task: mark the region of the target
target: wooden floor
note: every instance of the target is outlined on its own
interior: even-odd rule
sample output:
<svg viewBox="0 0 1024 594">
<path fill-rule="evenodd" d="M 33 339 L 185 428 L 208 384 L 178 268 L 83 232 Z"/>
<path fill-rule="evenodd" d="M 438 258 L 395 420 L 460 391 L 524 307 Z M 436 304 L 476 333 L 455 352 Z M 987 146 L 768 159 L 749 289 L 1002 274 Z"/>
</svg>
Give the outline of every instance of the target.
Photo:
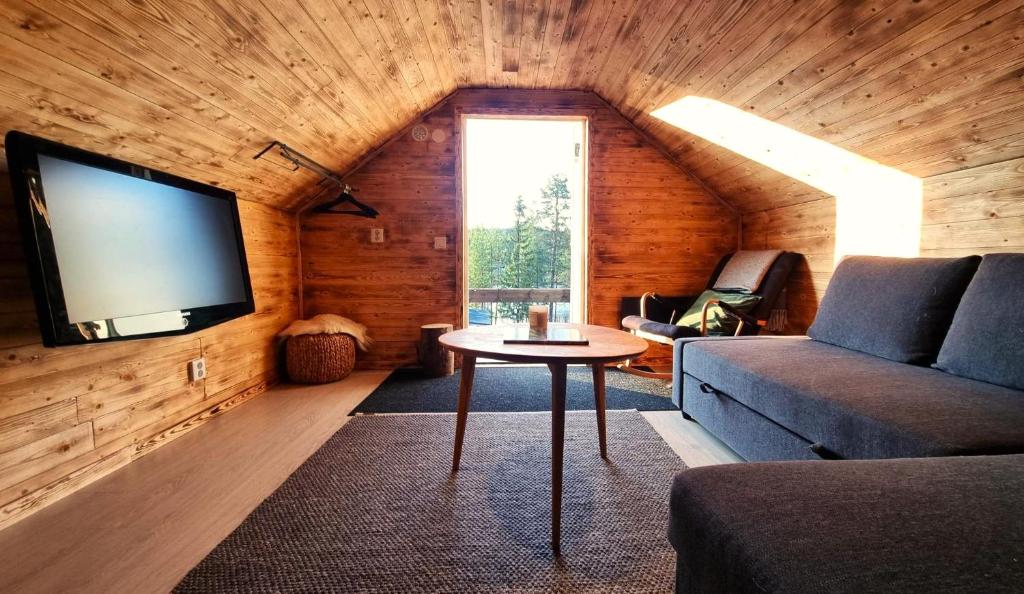
<svg viewBox="0 0 1024 594">
<path fill-rule="evenodd" d="M 351 417 L 346 415 L 387 376 L 387 372 L 358 372 L 340 383 L 312 387 L 280 386 L 197 429 L 111 475 L 0 532 L 0 592 L 168 592 L 172 587 Z M 694 423 L 683 420 L 677 411 L 642 413 L 689 467 L 738 461 L 736 455 Z"/>
<path fill-rule="evenodd" d="M 357 372 L 342 382 L 314 387 L 279 386 L 211 421 L 137 461 L 0 532 L 0 593 L 67 592 L 125 593 L 168 592 L 174 585 L 351 417 L 346 415 L 389 374 L 385 372 Z"/>
<path fill-rule="evenodd" d="M 687 467 L 692 468 L 709 465 L 742 462 L 742 458 L 695 422 L 684 419 L 679 411 L 652 411 L 641 413 L 675 452 L 682 458 Z"/>
</svg>

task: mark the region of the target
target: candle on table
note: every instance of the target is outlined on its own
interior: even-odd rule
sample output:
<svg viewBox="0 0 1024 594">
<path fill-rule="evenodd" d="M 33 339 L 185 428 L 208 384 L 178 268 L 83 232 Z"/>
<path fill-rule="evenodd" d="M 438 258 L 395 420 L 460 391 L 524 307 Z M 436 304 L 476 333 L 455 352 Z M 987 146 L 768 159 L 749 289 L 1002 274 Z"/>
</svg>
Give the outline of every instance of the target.
<svg viewBox="0 0 1024 594">
<path fill-rule="evenodd" d="M 529 326 L 532 331 L 546 333 L 548 322 L 548 307 L 545 305 L 530 305 L 528 312 Z"/>
</svg>

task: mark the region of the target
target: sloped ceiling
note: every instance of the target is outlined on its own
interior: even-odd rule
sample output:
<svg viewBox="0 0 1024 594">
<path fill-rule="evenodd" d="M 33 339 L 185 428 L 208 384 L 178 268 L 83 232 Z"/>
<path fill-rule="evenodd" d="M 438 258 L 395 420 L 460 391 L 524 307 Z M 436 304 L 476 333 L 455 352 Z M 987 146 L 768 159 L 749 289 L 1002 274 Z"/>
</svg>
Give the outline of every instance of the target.
<svg viewBox="0 0 1024 594">
<path fill-rule="evenodd" d="M 1022 0 L 798 0 L 774 1 L 396 0 L 3 0 L 0 12 L 0 126 L 21 129 L 236 190 L 245 198 L 292 209 L 308 197 L 313 177 L 252 156 L 276 138 L 343 172 L 459 87 L 567 88 L 595 91 L 662 144 L 683 164 L 743 212 L 817 199 L 816 191 L 649 117 L 650 110 L 689 94 L 719 99 L 922 177 L 1024 155 L 1024 45 Z"/>
</svg>

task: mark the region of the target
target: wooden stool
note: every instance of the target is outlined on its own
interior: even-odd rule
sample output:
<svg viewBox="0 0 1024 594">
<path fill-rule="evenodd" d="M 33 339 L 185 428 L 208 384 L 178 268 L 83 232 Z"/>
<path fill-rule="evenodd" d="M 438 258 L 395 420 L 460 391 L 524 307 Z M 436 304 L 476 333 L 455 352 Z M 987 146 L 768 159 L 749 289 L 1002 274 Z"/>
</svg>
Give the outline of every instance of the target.
<svg viewBox="0 0 1024 594">
<path fill-rule="evenodd" d="M 421 334 L 420 341 L 417 347 L 418 361 L 426 375 L 437 377 L 448 376 L 454 374 L 454 353 L 442 347 L 438 340 L 440 336 L 453 330 L 453 324 L 436 323 L 421 326 Z"/>
</svg>

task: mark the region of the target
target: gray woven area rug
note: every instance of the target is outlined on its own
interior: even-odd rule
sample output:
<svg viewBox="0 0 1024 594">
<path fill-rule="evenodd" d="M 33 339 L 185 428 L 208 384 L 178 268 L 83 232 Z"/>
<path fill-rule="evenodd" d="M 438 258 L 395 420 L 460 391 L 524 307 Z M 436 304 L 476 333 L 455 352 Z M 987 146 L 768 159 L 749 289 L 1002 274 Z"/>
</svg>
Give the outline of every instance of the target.
<svg viewBox="0 0 1024 594">
<path fill-rule="evenodd" d="M 685 465 L 637 411 L 608 411 L 609 462 L 599 458 L 594 412 L 567 412 L 561 559 L 550 551 L 550 413 L 471 413 L 459 473 L 449 474 L 455 415 L 443 414 L 354 417 L 300 468 L 177 586 L 177 592 L 671 592 L 674 578 L 674 553 L 667 539 L 669 489 L 673 475 Z"/>
<path fill-rule="evenodd" d="M 551 411 L 551 375 L 546 366 L 516 366 L 500 365 L 478 367 L 475 373 L 471 409 L 478 412 L 534 412 Z M 457 410 L 460 374 L 438 378 L 425 377 L 420 370 L 396 370 L 349 414 L 444 412 L 453 413 Z M 606 407 L 610 410 L 679 410 L 671 401 L 671 388 L 669 382 L 635 376 L 610 368 L 606 373 Z M 593 382 L 591 368 L 571 365 L 568 369 L 566 404 L 567 410 L 592 410 L 594 406 Z"/>
</svg>

